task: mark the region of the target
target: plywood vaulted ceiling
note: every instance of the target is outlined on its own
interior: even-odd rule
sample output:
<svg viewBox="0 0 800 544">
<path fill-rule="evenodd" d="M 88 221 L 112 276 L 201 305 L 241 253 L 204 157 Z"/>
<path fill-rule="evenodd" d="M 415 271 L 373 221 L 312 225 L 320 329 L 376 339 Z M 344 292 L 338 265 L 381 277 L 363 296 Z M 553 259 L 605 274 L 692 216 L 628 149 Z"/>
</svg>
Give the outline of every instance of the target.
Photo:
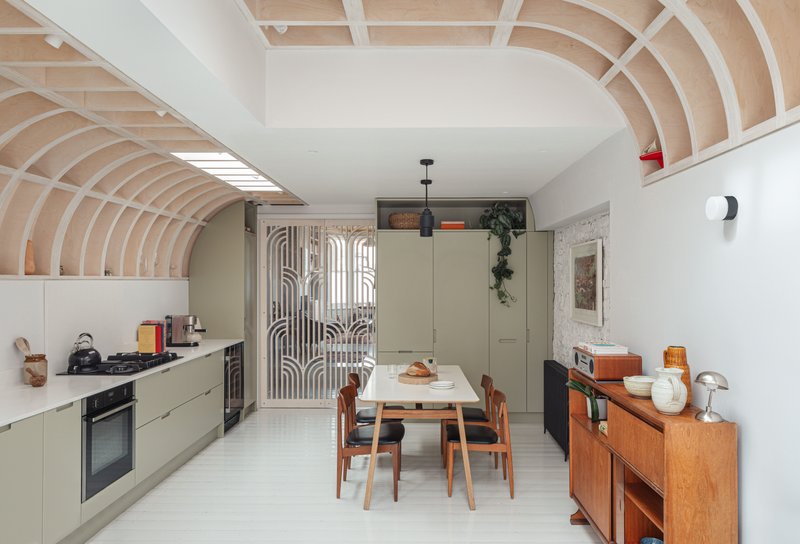
<svg viewBox="0 0 800 544">
<path fill-rule="evenodd" d="M 642 163 L 644 183 L 650 183 L 782 127 L 800 120 L 800 35 L 795 28 L 800 20 L 800 0 L 236 0 L 265 48 L 360 47 L 453 47 L 520 48 L 550 55 L 577 66 L 597 82 L 619 106 L 641 148 L 655 141 L 665 155 L 665 168 L 659 169 L 655 162 Z"/>
<path fill-rule="evenodd" d="M 106 271 L 116 277 L 187 277 L 188 261 L 197 234 L 215 213 L 236 200 L 248 199 L 277 204 L 302 203 L 286 191 L 248 194 L 171 155 L 175 152 L 229 152 L 219 143 L 142 89 L 28 7 L 23 1 L 0 2 L 0 276 L 23 276 L 27 240 L 33 241 L 37 276 L 103 276 Z M 44 41 L 47 36 L 64 40 L 58 48 Z"/>
</svg>

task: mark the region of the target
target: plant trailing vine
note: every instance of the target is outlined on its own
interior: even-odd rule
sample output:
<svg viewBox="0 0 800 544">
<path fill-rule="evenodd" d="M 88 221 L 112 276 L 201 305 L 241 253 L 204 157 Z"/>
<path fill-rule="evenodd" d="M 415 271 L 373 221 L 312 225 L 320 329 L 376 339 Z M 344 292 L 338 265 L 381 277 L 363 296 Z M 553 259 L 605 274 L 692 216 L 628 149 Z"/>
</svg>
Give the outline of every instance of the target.
<svg viewBox="0 0 800 544">
<path fill-rule="evenodd" d="M 479 221 L 481 228 L 489 230 L 489 240 L 493 234 L 500 242 L 501 248 L 497 253 L 497 263 L 491 270 L 495 281 L 489 288 L 495 290 L 499 301 L 506 306 L 510 306 L 510 302 L 516 302 L 516 298 L 508 292 L 505 282 L 513 277 L 513 270 L 509 267 L 508 258 L 511 254 L 511 236 L 518 237 L 524 233 L 524 219 L 523 212 L 511 207 L 507 204 L 498 202 L 485 210 Z"/>
</svg>

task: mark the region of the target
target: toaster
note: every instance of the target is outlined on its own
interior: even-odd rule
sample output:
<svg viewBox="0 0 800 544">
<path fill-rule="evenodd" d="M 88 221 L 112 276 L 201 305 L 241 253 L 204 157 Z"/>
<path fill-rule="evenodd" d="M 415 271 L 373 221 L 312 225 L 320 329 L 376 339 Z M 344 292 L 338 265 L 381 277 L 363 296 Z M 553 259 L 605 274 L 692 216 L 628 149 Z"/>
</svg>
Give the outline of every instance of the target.
<svg viewBox="0 0 800 544">
<path fill-rule="evenodd" d="M 633 353 L 608 355 L 594 354 L 579 348 L 573 348 L 573 356 L 574 368 L 595 381 L 621 381 L 625 376 L 642 375 L 642 360 L 641 356 Z"/>
</svg>

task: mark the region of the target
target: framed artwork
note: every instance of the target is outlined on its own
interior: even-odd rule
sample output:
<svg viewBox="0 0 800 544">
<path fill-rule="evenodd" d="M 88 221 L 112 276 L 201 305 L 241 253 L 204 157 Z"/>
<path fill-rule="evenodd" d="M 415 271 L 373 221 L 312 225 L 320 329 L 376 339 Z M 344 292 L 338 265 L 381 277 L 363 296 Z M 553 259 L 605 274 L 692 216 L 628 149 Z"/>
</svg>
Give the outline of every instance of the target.
<svg viewBox="0 0 800 544">
<path fill-rule="evenodd" d="M 571 316 L 573 320 L 599 327 L 603 325 L 603 314 L 602 287 L 603 283 L 602 268 L 602 238 L 573 246 L 570 251 L 571 289 L 570 297 L 571 301 Z"/>
</svg>

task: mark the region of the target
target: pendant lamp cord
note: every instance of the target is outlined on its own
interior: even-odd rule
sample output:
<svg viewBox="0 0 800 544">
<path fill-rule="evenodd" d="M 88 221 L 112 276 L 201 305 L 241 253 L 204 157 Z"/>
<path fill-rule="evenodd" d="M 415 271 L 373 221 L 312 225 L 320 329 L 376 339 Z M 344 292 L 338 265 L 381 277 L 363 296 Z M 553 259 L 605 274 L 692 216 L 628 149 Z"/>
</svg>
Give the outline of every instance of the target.
<svg viewBox="0 0 800 544">
<path fill-rule="evenodd" d="M 425 184 L 425 207 L 427 210 L 428 206 L 428 184 Z M 428 166 L 426 163 L 425 168 L 426 172 L 425 175 L 425 179 L 428 180 L 429 179 L 428 174 Z"/>
</svg>

